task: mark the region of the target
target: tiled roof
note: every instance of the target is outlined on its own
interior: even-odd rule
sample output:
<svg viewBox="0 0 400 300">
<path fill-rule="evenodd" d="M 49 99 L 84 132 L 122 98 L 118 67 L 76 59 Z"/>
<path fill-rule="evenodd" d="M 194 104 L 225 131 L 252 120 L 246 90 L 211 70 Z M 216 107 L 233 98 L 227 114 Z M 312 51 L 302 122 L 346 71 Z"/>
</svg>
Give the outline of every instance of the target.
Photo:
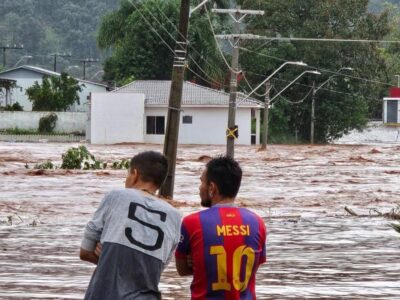
<svg viewBox="0 0 400 300">
<path fill-rule="evenodd" d="M 148 105 L 167 105 L 169 100 L 169 96 L 171 84 L 171 81 L 167 80 L 138 80 L 112 91 L 116 93 L 140 93 L 145 94 L 145 103 Z M 182 105 L 200 105 L 213 106 L 215 105 L 228 106 L 229 100 L 229 93 L 222 91 L 216 90 L 185 81 L 183 87 Z M 244 102 L 239 102 L 245 97 L 239 93 L 237 97 L 237 103 L 240 103 L 239 106 L 243 106 L 258 107 L 264 104 L 253 98 L 246 99 Z"/>
</svg>

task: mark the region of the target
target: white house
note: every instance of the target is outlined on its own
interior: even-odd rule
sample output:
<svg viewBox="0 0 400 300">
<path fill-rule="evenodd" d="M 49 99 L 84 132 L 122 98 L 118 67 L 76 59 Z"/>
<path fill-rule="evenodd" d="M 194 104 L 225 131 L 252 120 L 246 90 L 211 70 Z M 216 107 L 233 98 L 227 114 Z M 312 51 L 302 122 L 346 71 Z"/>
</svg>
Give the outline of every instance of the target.
<svg viewBox="0 0 400 300">
<path fill-rule="evenodd" d="M 147 80 L 137 80 L 110 93 L 92 93 L 90 116 L 89 140 L 95 144 L 104 144 L 124 142 L 164 143 L 168 109 L 168 105 L 171 81 Z M 183 88 L 182 105 L 178 143 L 183 144 L 225 144 L 228 119 L 228 112 L 229 94 L 225 92 L 208 88 L 189 82 L 184 82 Z M 260 109 L 263 104 L 254 99 L 243 100 L 244 96 L 239 94 L 237 99 L 236 122 L 239 134 L 236 143 L 248 145 L 252 143 L 259 143 L 260 121 Z M 252 133 L 251 124 L 254 118 L 256 123 L 256 130 Z"/>
<path fill-rule="evenodd" d="M 23 107 L 25 111 L 32 111 L 32 104 L 29 100 L 26 94 L 26 89 L 32 86 L 37 81 L 40 85 L 44 76 L 60 76 L 60 73 L 58 73 L 37 67 L 24 65 L 1 72 L 0 73 L 0 79 L 15 80 L 17 87 L 11 90 L 9 105 L 17 102 Z M 84 112 L 88 110 L 88 96 L 93 92 L 107 92 L 107 86 L 102 84 L 78 79 L 80 83 L 84 84 L 83 90 L 79 94 L 80 100 L 80 104 L 74 104 L 69 111 L 78 112 Z M 1 103 L 1 105 L 5 105 L 5 103 Z"/>
</svg>

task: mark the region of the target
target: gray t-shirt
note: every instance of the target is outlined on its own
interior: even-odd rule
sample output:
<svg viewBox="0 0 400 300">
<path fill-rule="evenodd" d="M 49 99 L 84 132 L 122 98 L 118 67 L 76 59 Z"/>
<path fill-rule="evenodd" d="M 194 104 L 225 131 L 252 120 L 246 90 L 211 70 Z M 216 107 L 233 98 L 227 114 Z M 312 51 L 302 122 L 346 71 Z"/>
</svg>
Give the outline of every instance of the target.
<svg viewBox="0 0 400 300">
<path fill-rule="evenodd" d="M 180 238 L 180 231 L 181 215 L 178 210 L 174 208 L 166 202 L 134 189 L 113 190 L 104 197 L 92 220 L 87 224 L 81 246 L 85 250 L 94 251 L 97 241 L 102 242 L 102 252 L 96 269 L 92 277 L 84 299 L 126 299 L 145 300 L 162 299 L 158 287 L 161 273 L 170 260 Z"/>
</svg>

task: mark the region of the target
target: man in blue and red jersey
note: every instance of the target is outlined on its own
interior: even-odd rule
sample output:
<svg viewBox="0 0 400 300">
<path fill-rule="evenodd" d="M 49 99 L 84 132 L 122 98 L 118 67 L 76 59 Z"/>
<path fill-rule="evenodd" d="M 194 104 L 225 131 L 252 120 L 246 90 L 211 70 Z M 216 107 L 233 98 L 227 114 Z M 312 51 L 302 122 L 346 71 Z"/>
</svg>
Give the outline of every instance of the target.
<svg viewBox="0 0 400 300">
<path fill-rule="evenodd" d="M 175 254 L 177 271 L 181 276 L 194 275 L 191 287 L 191 299 L 224 299 L 228 300 L 243 299 L 256 299 L 255 288 L 255 276 L 259 265 L 266 261 L 266 252 L 265 248 L 266 236 L 266 228 L 262 219 L 254 213 L 244 208 L 237 207 L 234 201 L 240 187 L 242 175 L 242 170 L 236 161 L 228 157 L 219 157 L 209 161 L 201 176 L 200 193 L 201 205 L 209 208 L 205 210 L 192 214 L 184 218 L 181 228 L 181 239 Z"/>
</svg>

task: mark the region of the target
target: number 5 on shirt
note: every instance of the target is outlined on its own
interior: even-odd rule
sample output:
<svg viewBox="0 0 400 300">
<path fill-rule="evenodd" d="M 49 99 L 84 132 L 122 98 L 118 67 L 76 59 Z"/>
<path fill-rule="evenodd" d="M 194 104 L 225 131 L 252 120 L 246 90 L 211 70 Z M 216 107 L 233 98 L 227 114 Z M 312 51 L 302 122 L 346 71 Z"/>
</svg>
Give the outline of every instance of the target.
<svg viewBox="0 0 400 300">
<path fill-rule="evenodd" d="M 232 270 L 233 274 L 233 286 L 234 290 L 243 291 L 246 289 L 251 276 L 254 264 L 255 258 L 255 254 L 253 248 L 243 245 L 237 248 L 236 248 L 233 254 L 233 266 Z M 217 255 L 217 265 L 218 281 L 213 283 L 212 284 L 212 290 L 223 290 L 230 291 L 232 288 L 230 284 L 227 279 L 227 254 L 225 248 L 222 246 L 210 246 L 210 255 Z M 245 276 L 243 283 L 240 278 L 241 270 L 242 260 L 244 256 L 246 255 Z"/>
</svg>

